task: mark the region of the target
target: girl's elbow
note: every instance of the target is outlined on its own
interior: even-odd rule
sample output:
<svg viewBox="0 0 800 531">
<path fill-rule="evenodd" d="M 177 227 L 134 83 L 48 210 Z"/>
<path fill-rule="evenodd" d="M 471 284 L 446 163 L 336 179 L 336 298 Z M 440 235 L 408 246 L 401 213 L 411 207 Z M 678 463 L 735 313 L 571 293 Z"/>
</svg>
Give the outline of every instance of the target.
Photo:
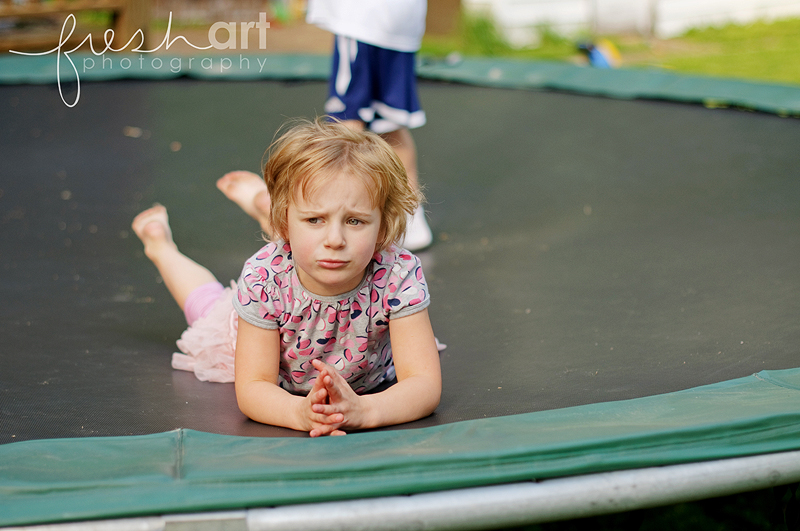
<svg viewBox="0 0 800 531">
<path fill-rule="evenodd" d="M 441 401 L 437 398 L 436 400 L 431 401 L 431 402 L 427 408 L 425 409 L 423 414 L 420 418 L 428 417 L 434 413 L 440 402 Z"/>
<path fill-rule="evenodd" d="M 249 399 L 249 392 L 248 386 L 244 383 L 240 383 L 238 380 L 234 382 L 235 388 L 235 393 L 238 407 L 242 414 L 243 414 L 252 420 L 256 420 L 254 417 L 255 412 L 253 410 L 252 403 L 253 401 Z"/>
<path fill-rule="evenodd" d="M 442 392 L 441 381 L 439 381 L 437 386 L 436 384 L 431 386 L 430 394 L 429 399 L 427 405 L 425 416 L 432 414 L 439 405 L 441 401 L 441 396 Z"/>
</svg>

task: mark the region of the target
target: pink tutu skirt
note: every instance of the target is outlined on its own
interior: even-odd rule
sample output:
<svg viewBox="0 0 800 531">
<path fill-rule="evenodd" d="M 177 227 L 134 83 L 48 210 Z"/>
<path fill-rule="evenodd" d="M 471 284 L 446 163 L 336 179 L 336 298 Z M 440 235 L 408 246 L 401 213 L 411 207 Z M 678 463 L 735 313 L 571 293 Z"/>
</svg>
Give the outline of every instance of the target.
<svg viewBox="0 0 800 531">
<path fill-rule="evenodd" d="M 232 301 L 234 285 L 225 288 L 206 315 L 199 318 L 184 331 L 177 345 L 181 352 L 174 353 L 172 359 L 172 368 L 181 370 L 193 371 L 199 380 L 214 382 L 234 382 L 234 357 L 238 324 L 238 316 L 233 307 Z"/>
</svg>

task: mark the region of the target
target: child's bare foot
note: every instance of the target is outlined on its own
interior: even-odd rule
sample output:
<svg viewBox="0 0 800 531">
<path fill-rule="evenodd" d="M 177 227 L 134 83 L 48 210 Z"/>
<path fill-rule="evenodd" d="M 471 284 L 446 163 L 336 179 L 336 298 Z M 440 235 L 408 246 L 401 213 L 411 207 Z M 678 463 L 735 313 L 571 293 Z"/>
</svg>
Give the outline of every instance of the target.
<svg viewBox="0 0 800 531">
<path fill-rule="evenodd" d="M 248 214 L 259 222 L 265 232 L 269 233 L 270 201 L 266 185 L 261 177 L 249 171 L 234 171 L 226 174 L 217 181 L 217 187 L 227 197 L 234 202 Z"/>
<path fill-rule="evenodd" d="M 152 207 L 142 212 L 135 217 L 132 223 L 132 228 L 135 233 L 143 243 L 145 248 L 145 253 L 151 260 L 155 260 L 164 249 L 175 249 L 176 247 L 173 240 L 166 209 L 163 205 L 157 204 Z"/>
</svg>

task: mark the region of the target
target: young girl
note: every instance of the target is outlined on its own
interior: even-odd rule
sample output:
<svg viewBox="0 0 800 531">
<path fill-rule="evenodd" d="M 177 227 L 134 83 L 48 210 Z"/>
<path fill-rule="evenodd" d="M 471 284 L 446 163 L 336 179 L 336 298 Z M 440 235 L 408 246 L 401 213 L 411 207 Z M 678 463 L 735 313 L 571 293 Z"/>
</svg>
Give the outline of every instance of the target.
<svg viewBox="0 0 800 531">
<path fill-rule="evenodd" d="M 410 185 L 402 164 L 387 143 L 374 133 L 355 131 L 337 122 L 320 120 L 298 124 L 271 145 L 263 179 L 249 172 L 231 172 L 218 181 L 218 188 L 256 219 L 273 240 L 247 260 L 235 289 L 224 288 L 207 269 L 180 253 L 173 241 L 165 208 L 157 205 L 136 216 L 132 227 L 191 325 L 177 344 L 184 354 L 174 354 L 173 367 L 194 371 L 201 380 L 234 381 L 240 410 L 255 421 L 306 431 L 312 436 L 345 434 L 345 430 L 377 427 L 411 421 L 431 414 L 440 401 L 441 379 L 437 345 L 428 316 L 429 295 L 418 258 L 394 244 L 405 232 L 407 215 L 414 212 L 421 197 Z M 380 392 L 368 393 L 396 377 L 397 383 Z"/>
</svg>

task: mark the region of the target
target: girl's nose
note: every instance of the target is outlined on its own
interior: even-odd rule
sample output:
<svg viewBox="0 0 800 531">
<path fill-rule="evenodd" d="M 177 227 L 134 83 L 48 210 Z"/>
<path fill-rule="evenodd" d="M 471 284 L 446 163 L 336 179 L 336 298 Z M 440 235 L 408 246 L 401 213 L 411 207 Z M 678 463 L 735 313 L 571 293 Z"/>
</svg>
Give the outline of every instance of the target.
<svg viewBox="0 0 800 531">
<path fill-rule="evenodd" d="M 328 227 L 325 240 L 325 245 L 330 248 L 340 248 L 344 246 L 345 242 L 343 228 L 340 224 L 336 223 L 331 223 Z"/>
</svg>

